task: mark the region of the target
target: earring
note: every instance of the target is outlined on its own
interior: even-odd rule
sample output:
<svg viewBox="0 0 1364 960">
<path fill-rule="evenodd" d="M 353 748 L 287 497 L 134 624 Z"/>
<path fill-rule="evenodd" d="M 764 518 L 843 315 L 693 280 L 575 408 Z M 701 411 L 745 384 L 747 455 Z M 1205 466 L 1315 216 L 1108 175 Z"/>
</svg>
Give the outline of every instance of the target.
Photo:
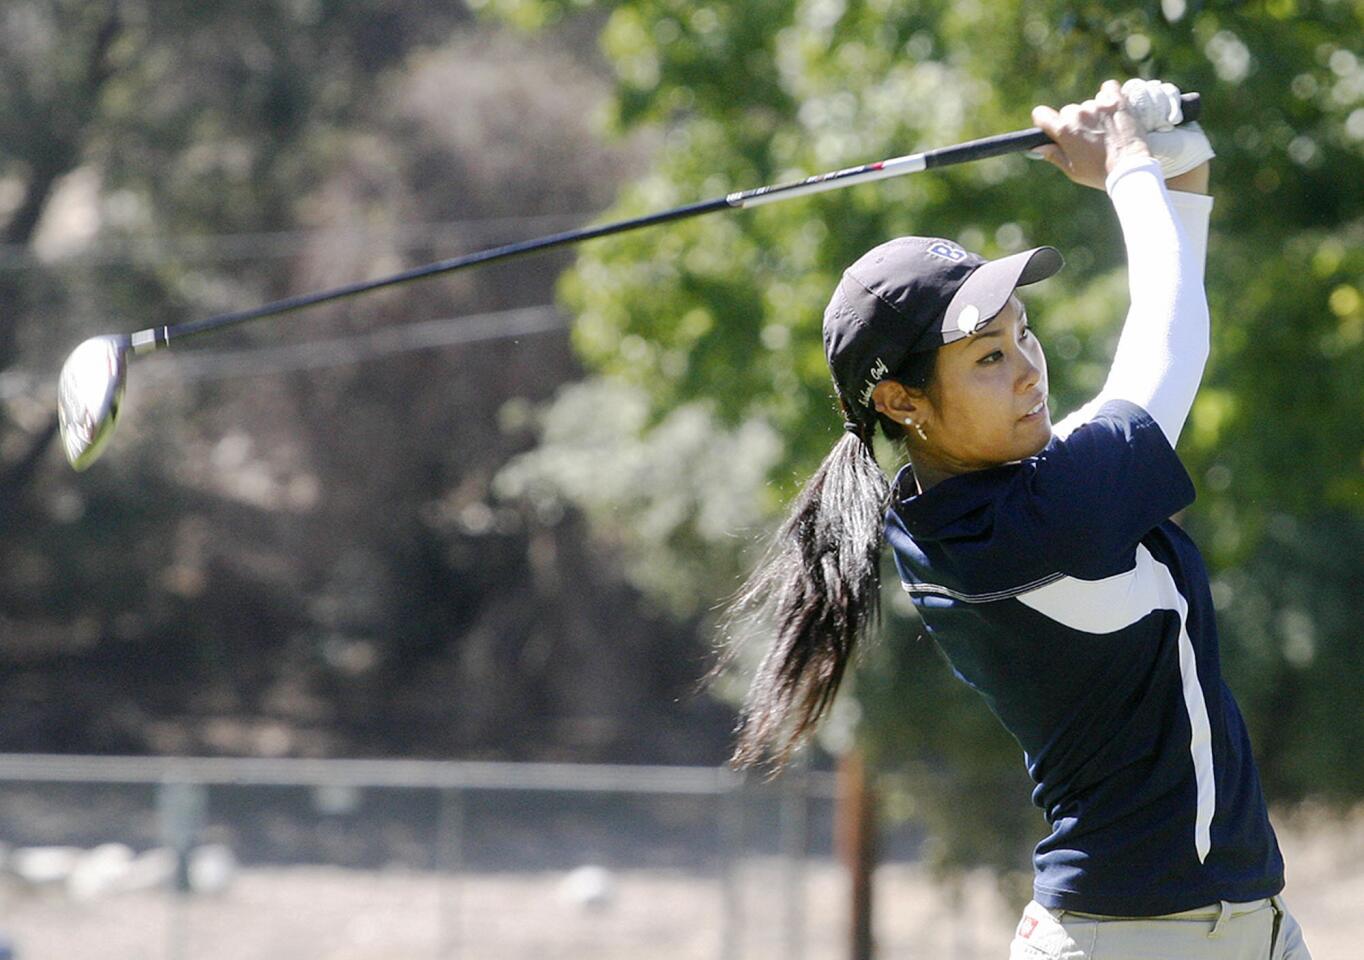
<svg viewBox="0 0 1364 960">
<path fill-rule="evenodd" d="M 920 439 L 926 441 L 927 437 L 925 432 L 921 424 L 915 423 L 912 418 L 904 418 L 904 423 L 908 426 L 913 427 Z"/>
</svg>

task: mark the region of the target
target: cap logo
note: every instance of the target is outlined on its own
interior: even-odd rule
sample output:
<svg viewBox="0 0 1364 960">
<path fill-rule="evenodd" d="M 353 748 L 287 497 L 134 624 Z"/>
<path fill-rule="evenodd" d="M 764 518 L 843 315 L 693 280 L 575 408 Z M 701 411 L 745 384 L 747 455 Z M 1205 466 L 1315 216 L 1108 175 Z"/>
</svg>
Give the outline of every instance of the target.
<svg viewBox="0 0 1364 960">
<path fill-rule="evenodd" d="M 867 407 L 871 407 L 871 398 L 877 383 L 887 375 L 889 371 L 887 366 L 882 358 L 877 357 L 868 374 L 869 378 L 865 382 L 864 387 L 859 397 L 861 404 Z"/>
<path fill-rule="evenodd" d="M 966 336 L 974 335 L 980 325 L 980 310 L 974 305 L 967 305 L 959 313 L 956 321 L 958 329 Z"/>
<path fill-rule="evenodd" d="M 961 262 L 967 256 L 966 251 L 954 244 L 944 241 L 936 241 L 928 246 L 926 253 L 953 263 Z"/>
</svg>

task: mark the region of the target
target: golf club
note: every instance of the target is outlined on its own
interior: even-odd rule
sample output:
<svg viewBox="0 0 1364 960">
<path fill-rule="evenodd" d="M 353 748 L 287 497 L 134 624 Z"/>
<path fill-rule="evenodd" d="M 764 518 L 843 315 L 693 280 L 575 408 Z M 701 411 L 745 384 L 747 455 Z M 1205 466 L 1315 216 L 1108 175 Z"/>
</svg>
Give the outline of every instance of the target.
<svg viewBox="0 0 1364 960">
<path fill-rule="evenodd" d="M 58 386 L 58 418 L 65 453 L 74 470 L 84 470 L 98 458 L 113 433 L 125 389 L 128 357 L 153 352 L 180 340 L 255 319 L 276 315 L 480 264 L 727 209 L 743 209 L 790 198 L 1031 149 L 1049 142 L 1045 133 L 1035 127 L 821 174 L 793 182 L 759 187 L 633 219 L 573 230 L 497 247 L 409 269 L 392 275 L 278 300 L 248 310 L 226 313 L 172 326 L 155 327 L 129 334 L 104 335 L 85 340 L 71 353 L 61 369 Z M 1183 123 L 1198 119 L 1200 104 L 1198 93 L 1182 96 Z"/>
</svg>

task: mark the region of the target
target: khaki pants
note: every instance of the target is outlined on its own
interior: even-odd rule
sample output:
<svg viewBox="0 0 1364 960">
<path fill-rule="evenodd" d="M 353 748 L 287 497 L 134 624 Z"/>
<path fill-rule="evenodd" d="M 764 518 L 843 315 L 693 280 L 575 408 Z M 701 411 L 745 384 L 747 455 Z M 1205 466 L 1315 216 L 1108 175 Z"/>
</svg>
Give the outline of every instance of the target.
<svg viewBox="0 0 1364 960">
<path fill-rule="evenodd" d="M 1281 897 L 1245 903 L 1223 903 L 1157 918 L 1114 918 L 1047 909 L 1032 901 L 1025 909 L 1010 948 L 1010 960 L 1311 960 L 1299 926 L 1284 906 Z"/>
</svg>

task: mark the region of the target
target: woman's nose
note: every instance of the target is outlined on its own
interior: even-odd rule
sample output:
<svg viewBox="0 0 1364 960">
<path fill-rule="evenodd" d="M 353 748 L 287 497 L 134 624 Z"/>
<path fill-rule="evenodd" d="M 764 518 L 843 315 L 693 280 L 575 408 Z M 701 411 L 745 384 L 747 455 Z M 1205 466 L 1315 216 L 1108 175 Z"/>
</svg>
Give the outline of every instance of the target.
<svg viewBox="0 0 1364 960">
<path fill-rule="evenodd" d="M 1034 357 L 1028 350 L 1019 350 L 1022 365 L 1018 381 L 1018 391 L 1024 392 L 1036 386 L 1040 379 L 1043 367 L 1040 356 Z"/>
</svg>

